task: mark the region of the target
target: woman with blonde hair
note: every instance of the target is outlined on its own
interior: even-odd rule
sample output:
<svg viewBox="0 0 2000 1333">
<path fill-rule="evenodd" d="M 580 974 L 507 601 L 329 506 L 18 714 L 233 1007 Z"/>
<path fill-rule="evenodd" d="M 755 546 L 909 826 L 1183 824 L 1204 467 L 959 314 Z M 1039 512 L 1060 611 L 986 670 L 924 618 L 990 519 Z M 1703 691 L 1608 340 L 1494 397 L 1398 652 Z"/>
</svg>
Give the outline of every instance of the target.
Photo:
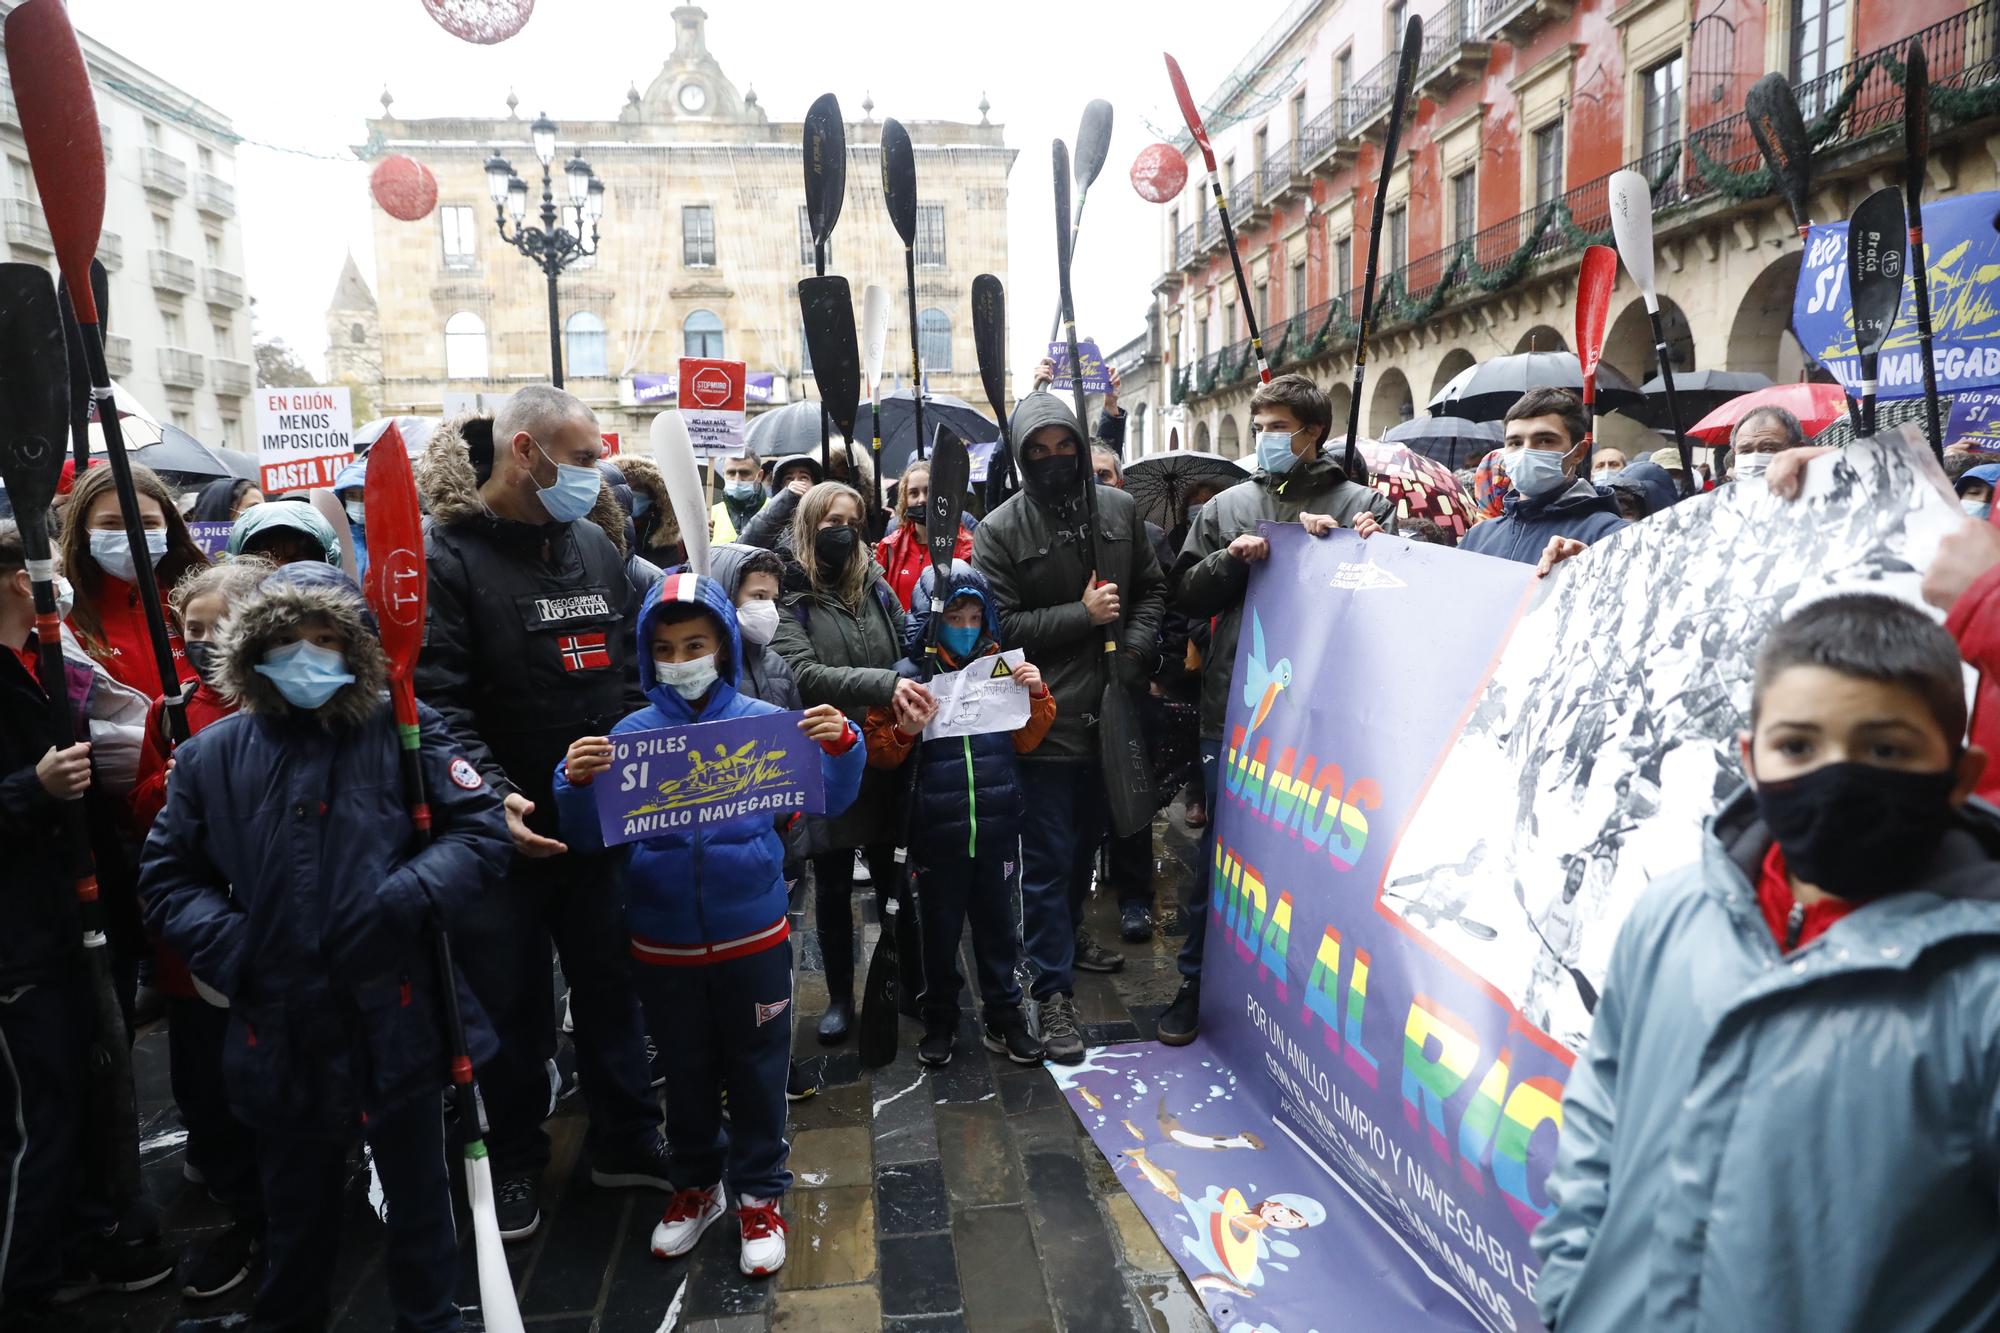
<svg viewBox="0 0 2000 1333">
<path fill-rule="evenodd" d="M 928 535 L 925 517 L 929 493 L 930 463 L 925 459 L 913 458 L 905 467 L 897 484 L 895 507 L 898 526 L 877 544 L 875 558 L 905 611 L 910 608 L 912 594 L 924 570 L 929 567 Z M 952 558 L 970 562 L 973 548 L 972 534 L 961 525 L 956 537 Z"/>
<path fill-rule="evenodd" d="M 169 682 L 161 679 L 144 607 L 140 606 L 137 569 L 110 467 L 89 468 L 76 482 L 66 507 L 59 554 L 63 573 L 73 587 L 74 603 L 66 621 L 86 651 L 115 679 L 155 699 L 195 677 L 177 633 L 168 629 L 178 678 Z M 131 475 L 164 614 L 167 593 L 189 570 L 209 564 L 208 558 L 193 541 L 170 488 L 149 468 L 133 463 Z"/>
<path fill-rule="evenodd" d="M 792 530 L 792 546 L 804 566 L 809 586 L 784 597 L 785 612 L 773 645 L 792 668 L 804 705 L 833 704 L 859 726 L 872 706 L 921 713 L 932 701 L 924 685 L 899 676 L 894 666 L 903 654 L 904 611 L 862 540 L 865 506 L 860 491 L 839 482 L 820 482 L 799 499 Z M 843 1042 L 853 1021 L 854 935 L 851 907 L 856 849 L 864 851 L 877 891 L 892 881 L 901 781 L 899 772 L 872 768 L 866 771 L 859 796 L 839 818 L 811 820 L 817 927 L 829 993 L 828 1007 L 817 1029 L 822 1043 Z M 919 958 L 912 922 L 898 920 L 898 948 L 903 958 Z"/>
</svg>

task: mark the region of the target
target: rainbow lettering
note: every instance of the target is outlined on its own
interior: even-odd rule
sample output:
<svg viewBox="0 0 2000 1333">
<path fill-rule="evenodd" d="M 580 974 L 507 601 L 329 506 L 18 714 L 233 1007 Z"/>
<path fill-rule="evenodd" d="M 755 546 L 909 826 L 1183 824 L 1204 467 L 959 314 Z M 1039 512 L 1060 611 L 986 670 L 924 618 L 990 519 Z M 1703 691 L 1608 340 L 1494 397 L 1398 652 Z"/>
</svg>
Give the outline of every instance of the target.
<svg viewBox="0 0 2000 1333">
<path fill-rule="evenodd" d="M 1315 850 L 1324 849 L 1337 868 L 1350 870 L 1359 862 L 1367 844 L 1369 827 L 1365 811 L 1380 809 L 1383 794 L 1377 781 L 1362 777 L 1349 786 L 1340 767 L 1289 746 L 1281 750 L 1275 769 L 1269 765 L 1271 742 L 1269 736 L 1257 736 L 1253 747 L 1246 729 L 1238 725 L 1223 758 L 1223 783 L 1226 794 L 1266 825 L 1286 831 Z"/>
<path fill-rule="evenodd" d="M 1451 1155 L 1443 1114 L 1443 1103 L 1457 1092 L 1475 1066 L 1480 1050 L 1477 1035 L 1468 1025 L 1421 992 L 1412 1001 L 1405 1028 L 1405 1054 L 1402 1087 L 1406 1117 L 1413 1128 L 1421 1121 L 1428 1121 L 1432 1146 L 1439 1155 L 1449 1160 Z"/>
<path fill-rule="evenodd" d="M 1561 1084 L 1552 1078 L 1537 1076 L 1523 1080 L 1508 1097 L 1498 1131 L 1492 1165 L 1493 1173 L 1511 1211 L 1524 1228 L 1531 1231 L 1540 1218 L 1553 1211 L 1553 1203 L 1535 1204 L 1530 1192 L 1527 1165 L 1530 1143 L 1538 1127 L 1547 1122 L 1559 1133 L 1562 1125 Z"/>
</svg>

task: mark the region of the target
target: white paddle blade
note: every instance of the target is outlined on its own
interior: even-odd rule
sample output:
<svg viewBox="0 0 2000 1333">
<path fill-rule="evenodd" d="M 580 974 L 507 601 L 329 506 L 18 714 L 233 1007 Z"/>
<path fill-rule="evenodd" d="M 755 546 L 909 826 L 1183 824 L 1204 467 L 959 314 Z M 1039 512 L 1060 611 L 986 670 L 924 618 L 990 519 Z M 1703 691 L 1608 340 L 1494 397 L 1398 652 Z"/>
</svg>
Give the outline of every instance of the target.
<svg viewBox="0 0 2000 1333">
<path fill-rule="evenodd" d="M 652 422 L 651 440 L 655 461 L 660 470 L 688 557 L 688 569 L 705 577 L 710 571 L 710 521 L 698 465 L 684 419 L 678 410 L 661 412 Z"/>
<path fill-rule="evenodd" d="M 876 284 L 869 284 L 864 288 L 863 303 L 863 345 L 864 371 L 871 399 L 875 397 L 883 374 L 889 316 L 889 295 L 886 289 Z"/>
<path fill-rule="evenodd" d="M 486 1333 L 525 1333 L 499 1229 L 489 1159 L 481 1155 L 464 1159 L 468 1197 L 473 1225 L 482 1317 Z"/>
<path fill-rule="evenodd" d="M 1648 312 L 1658 310 L 1654 274 L 1655 257 L 1653 239 L 1652 195 L 1645 179 L 1639 172 L 1627 169 L 1614 173 L 1609 182 L 1611 220 L 1617 249 L 1624 264 L 1640 291 Z"/>
</svg>

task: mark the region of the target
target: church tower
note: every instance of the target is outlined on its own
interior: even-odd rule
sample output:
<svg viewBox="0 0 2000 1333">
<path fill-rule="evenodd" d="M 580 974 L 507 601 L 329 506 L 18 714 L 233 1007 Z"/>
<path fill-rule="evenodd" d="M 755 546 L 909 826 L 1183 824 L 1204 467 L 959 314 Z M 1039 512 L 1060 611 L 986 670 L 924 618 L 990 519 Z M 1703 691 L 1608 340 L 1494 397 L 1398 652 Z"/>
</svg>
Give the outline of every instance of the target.
<svg viewBox="0 0 2000 1333">
<path fill-rule="evenodd" d="M 354 420 L 357 426 L 377 415 L 382 398 L 382 346 L 377 301 L 364 280 L 350 250 L 325 315 L 327 335 L 326 363 L 328 383 L 347 385 L 352 391 Z"/>
</svg>

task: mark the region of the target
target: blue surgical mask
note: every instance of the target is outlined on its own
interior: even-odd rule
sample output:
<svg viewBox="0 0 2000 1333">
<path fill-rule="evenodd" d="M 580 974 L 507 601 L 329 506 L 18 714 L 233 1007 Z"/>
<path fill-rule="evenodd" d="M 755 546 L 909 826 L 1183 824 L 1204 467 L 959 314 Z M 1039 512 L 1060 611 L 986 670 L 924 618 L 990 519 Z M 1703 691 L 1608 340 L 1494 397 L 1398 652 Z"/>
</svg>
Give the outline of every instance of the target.
<svg viewBox="0 0 2000 1333">
<path fill-rule="evenodd" d="M 939 636 L 941 646 L 950 652 L 954 658 L 963 661 L 969 658 L 977 646 L 981 633 L 981 627 L 977 625 L 965 627 L 947 625 L 940 627 Z"/>
<path fill-rule="evenodd" d="M 302 640 L 269 650 L 253 670 L 271 681 L 287 702 L 299 709 L 314 710 L 324 704 L 343 687 L 356 681 L 342 654 Z"/>
<path fill-rule="evenodd" d="M 1508 461 L 1508 472 L 1514 488 L 1526 498 L 1543 498 L 1563 489 L 1569 481 L 1564 465 L 1565 453 L 1524 447 Z"/>
<path fill-rule="evenodd" d="M 757 498 L 762 494 L 761 484 L 754 480 L 745 480 L 741 481 L 730 481 L 725 484 L 725 494 L 731 499 L 744 502 Z"/>
<path fill-rule="evenodd" d="M 552 520 L 561 523 L 574 522 L 586 516 L 594 506 L 602 484 L 602 478 L 596 468 L 555 463 L 537 443 L 537 450 L 557 468 L 557 480 L 551 487 L 537 487 L 539 499 Z"/>
<path fill-rule="evenodd" d="M 632 515 L 635 520 L 642 518 L 652 509 L 653 503 L 649 496 L 635 492 L 633 498 Z"/>
<path fill-rule="evenodd" d="M 1256 448 L 1258 463 L 1266 472 L 1276 475 L 1281 475 L 1289 471 L 1298 460 L 1293 450 L 1293 434 L 1289 432 L 1263 431 L 1256 435 Z"/>
<path fill-rule="evenodd" d="M 122 530 L 93 530 L 89 532 L 90 549 L 93 558 L 104 572 L 126 583 L 136 582 L 136 568 L 126 533 Z M 150 564 L 156 567 L 166 553 L 168 536 L 164 530 L 150 530 L 145 534 Z"/>
<path fill-rule="evenodd" d="M 1991 509 L 1991 502 L 1974 500 L 1967 498 L 1960 501 L 1962 511 L 1973 519 L 1984 521 L 1989 518 Z"/>
</svg>

